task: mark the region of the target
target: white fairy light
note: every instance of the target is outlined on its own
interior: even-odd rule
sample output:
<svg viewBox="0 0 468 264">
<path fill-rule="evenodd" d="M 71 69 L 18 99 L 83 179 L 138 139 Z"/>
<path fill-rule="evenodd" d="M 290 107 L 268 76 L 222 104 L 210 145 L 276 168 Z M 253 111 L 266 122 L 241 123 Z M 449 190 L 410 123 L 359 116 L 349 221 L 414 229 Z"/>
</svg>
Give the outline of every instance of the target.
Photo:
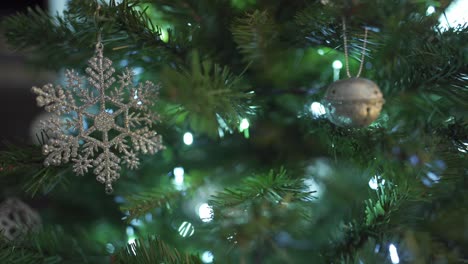
<svg viewBox="0 0 468 264">
<path fill-rule="evenodd" d="M 202 221 L 207 223 L 212 221 L 214 216 L 213 210 L 211 206 L 206 203 L 204 203 L 200 205 L 198 209 L 198 213 L 199 217 Z"/>
<path fill-rule="evenodd" d="M 184 221 L 179 227 L 178 229 L 179 233 L 182 237 L 189 237 L 193 235 L 195 230 L 193 226 L 190 222 Z"/>
<path fill-rule="evenodd" d="M 333 74 L 334 72 L 333 76 L 333 80 L 336 81 L 339 79 L 340 72 L 341 68 L 342 70 L 343 64 L 340 60 L 335 60 L 332 64 L 333 70 L 334 68 Z"/>
<path fill-rule="evenodd" d="M 308 187 L 308 191 L 312 192 L 314 192 L 310 195 L 316 198 L 320 198 L 323 195 L 324 191 L 324 186 L 316 181 L 316 180 L 312 178 L 308 178 L 303 181 L 304 184 Z M 317 200 L 308 199 L 306 200 L 313 201 L 319 201 Z"/>
<path fill-rule="evenodd" d="M 187 145 L 191 145 L 193 142 L 193 137 L 192 133 L 188 132 L 186 132 L 183 136 L 183 142 Z"/>
<path fill-rule="evenodd" d="M 393 264 L 398 264 L 400 261 L 399 256 L 397 250 L 397 249 L 394 244 L 390 244 L 389 249 L 390 257 Z"/>
<path fill-rule="evenodd" d="M 126 229 L 126 232 L 127 236 L 132 237 L 130 236 L 134 236 L 134 228 L 132 226 L 128 226 Z"/>
<path fill-rule="evenodd" d="M 374 190 L 377 190 L 379 187 L 384 185 L 385 183 L 385 179 L 381 179 L 383 178 L 379 175 L 372 176 L 368 183 L 369 187 Z"/>
<path fill-rule="evenodd" d="M 173 182 L 176 188 L 179 189 L 183 187 L 184 181 L 184 176 L 185 172 L 183 167 L 177 167 L 173 169 L 173 173 L 174 177 Z"/>
<path fill-rule="evenodd" d="M 378 188 L 378 182 L 376 177 L 375 176 L 373 177 L 369 180 L 369 184 L 368 182 L 370 188 L 374 190 L 377 190 Z"/>
<path fill-rule="evenodd" d="M 201 256 L 201 259 L 203 263 L 212 263 L 214 259 L 214 257 L 213 253 L 209 251 L 205 251 Z"/>
<path fill-rule="evenodd" d="M 436 11 L 434 6 L 429 6 L 426 11 L 426 16 L 428 16 L 432 15 Z"/>
<path fill-rule="evenodd" d="M 239 127 L 240 131 L 243 131 L 249 128 L 250 125 L 248 120 L 245 118 L 243 118 L 240 123 Z"/>
<path fill-rule="evenodd" d="M 326 112 L 325 108 L 321 103 L 317 102 L 313 102 L 311 105 L 311 111 L 313 116 L 317 118 L 325 114 Z"/>
<path fill-rule="evenodd" d="M 339 70 L 342 69 L 343 65 L 341 61 L 339 60 L 335 60 L 332 64 L 333 69 Z"/>
</svg>

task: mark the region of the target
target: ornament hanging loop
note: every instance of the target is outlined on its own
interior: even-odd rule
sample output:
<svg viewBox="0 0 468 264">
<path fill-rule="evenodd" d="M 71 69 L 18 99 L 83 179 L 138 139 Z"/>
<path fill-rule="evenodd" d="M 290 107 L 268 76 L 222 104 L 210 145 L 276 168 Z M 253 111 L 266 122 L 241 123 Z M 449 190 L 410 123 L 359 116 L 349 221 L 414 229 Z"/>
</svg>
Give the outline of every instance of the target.
<svg viewBox="0 0 468 264">
<path fill-rule="evenodd" d="M 349 59 L 348 46 L 346 32 L 346 21 L 344 16 L 342 17 L 343 37 L 344 47 L 345 59 L 345 63 L 346 71 L 348 78 L 352 77 L 350 72 L 349 63 Z M 369 28 L 365 27 L 363 42 L 361 53 L 360 67 L 356 76 L 356 78 L 360 77 L 361 74 L 363 69 L 365 58 L 367 42 L 368 33 L 368 29 Z"/>
<path fill-rule="evenodd" d="M 97 39 L 96 50 L 100 52 L 101 51 L 103 50 L 104 46 L 102 42 L 101 30 L 99 30 L 97 34 Z"/>
<path fill-rule="evenodd" d="M 104 46 L 102 42 L 102 29 L 99 24 L 99 19 L 101 7 L 97 0 L 96 1 L 96 9 L 94 15 L 94 23 L 97 30 L 97 38 L 96 51 L 101 52 L 103 51 Z"/>
</svg>

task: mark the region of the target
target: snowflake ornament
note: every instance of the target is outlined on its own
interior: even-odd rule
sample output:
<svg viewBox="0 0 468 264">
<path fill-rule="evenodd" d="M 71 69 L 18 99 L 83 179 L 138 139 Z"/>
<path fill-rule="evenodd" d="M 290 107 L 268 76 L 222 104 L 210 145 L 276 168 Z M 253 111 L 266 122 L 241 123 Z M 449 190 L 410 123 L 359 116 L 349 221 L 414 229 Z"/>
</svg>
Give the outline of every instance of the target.
<svg viewBox="0 0 468 264">
<path fill-rule="evenodd" d="M 42 122 L 42 126 L 50 138 L 47 143 L 43 145 L 43 154 L 47 156 L 44 161 L 44 166 L 58 165 L 73 161 L 73 171 L 78 175 L 83 175 L 92 169 L 98 181 L 105 184 L 107 194 L 112 192 L 112 182 L 120 177 L 121 164 L 125 164 L 130 169 L 136 169 L 139 165 L 138 152 L 153 154 L 164 148 L 161 137 L 155 131 L 148 129 L 160 118 L 150 110 L 158 94 L 159 87 L 148 81 L 135 87 L 132 85 L 133 75 L 131 70 L 127 69 L 119 76 L 118 85 L 113 86 L 116 80 L 112 76 L 115 70 L 112 66 L 112 61 L 103 56 L 103 46 L 100 42 L 96 47 L 96 54 L 89 61 L 89 67 L 85 70 L 88 76 L 87 80 L 92 87 L 88 89 L 82 86 L 82 80 L 78 74 L 72 70 L 66 70 L 67 87 L 55 86 L 48 84 L 40 88 L 33 86 L 32 90 L 37 96 L 37 105 L 45 107 L 45 111 L 55 113 L 54 117 Z"/>
</svg>

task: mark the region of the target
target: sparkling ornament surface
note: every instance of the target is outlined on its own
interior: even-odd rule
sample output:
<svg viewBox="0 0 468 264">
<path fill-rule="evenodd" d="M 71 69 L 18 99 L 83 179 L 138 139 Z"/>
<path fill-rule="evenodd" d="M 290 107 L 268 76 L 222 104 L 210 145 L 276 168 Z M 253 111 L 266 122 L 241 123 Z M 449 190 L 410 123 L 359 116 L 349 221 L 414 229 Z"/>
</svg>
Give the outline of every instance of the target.
<svg viewBox="0 0 468 264">
<path fill-rule="evenodd" d="M 43 148 L 43 154 L 47 156 L 44 161 L 45 166 L 65 164 L 70 161 L 74 162 L 73 171 L 78 175 L 83 175 L 92 169 L 98 181 L 105 184 L 107 193 L 112 192 L 112 183 L 120 177 L 121 164 L 125 164 L 129 169 L 136 169 L 140 164 L 137 152 L 153 154 L 164 148 L 161 136 L 149 128 L 160 118 L 152 113 L 150 109 L 157 97 L 159 87 L 148 81 L 135 87 L 132 83 L 133 77 L 132 71 L 127 69 L 119 76 L 118 85 L 113 85 L 116 81 L 112 75 L 115 71 L 110 60 L 103 56 L 103 45 L 99 43 L 96 47 L 96 54 L 89 61 L 89 66 L 86 71 L 91 88 L 85 88 L 79 75 L 72 70 L 66 70 L 67 87 L 55 86 L 48 84 L 40 88 L 33 86 L 32 90 L 37 96 L 37 104 L 47 111 L 56 114 L 51 118 L 42 122 L 42 127 L 50 138 Z"/>
<path fill-rule="evenodd" d="M 31 231 L 34 231 L 40 228 L 41 224 L 41 220 L 39 214 L 32 209 L 27 205 L 21 201 L 15 198 L 10 198 L 0 204 L 0 235 L 10 240 L 13 240 Z"/>
<path fill-rule="evenodd" d="M 333 83 L 328 87 L 325 95 L 323 101 L 328 119 L 333 123 L 339 126 L 346 127 L 363 127 L 367 126 L 377 119 L 381 111 L 383 105 L 385 101 L 379 87 L 373 82 L 367 79 L 361 78 L 350 78 L 348 79 L 340 80 Z"/>
</svg>

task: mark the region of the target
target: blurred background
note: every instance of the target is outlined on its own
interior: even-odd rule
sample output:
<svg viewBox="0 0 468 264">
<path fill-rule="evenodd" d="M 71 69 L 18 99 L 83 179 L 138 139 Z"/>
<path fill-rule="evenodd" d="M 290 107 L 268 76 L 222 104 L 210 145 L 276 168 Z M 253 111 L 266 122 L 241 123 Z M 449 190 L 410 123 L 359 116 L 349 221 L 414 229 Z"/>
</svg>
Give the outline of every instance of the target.
<svg viewBox="0 0 468 264">
<path fill-rule="evenodd" d="M 32 86 L 36 85 L 40 86 L 57 78 L 57 73 L 47 72 L 32 66 L 27 63 L 27 52 L 18 52 L 12 47 L 8 47 L 3 33 L 4 29 L 0 28 L 0 115 L 5 118 L 0 131 L 0 144 L 6 142 L 27 143 L 34 142 L 35 136 L 34 128 L 41 113 L 41 109 L 36 106 L 34 97 L 30 90 Z M 39 7 L 46 10 L 51 14 L 61 13 L 66 6 L 67 0 L 17 0 L 15 1 L 2 1 L 0 4 L 0 20 L 9 15 L 12 15 L 18 12 L 24 12 L 29 8 Z"/>
<path fill-rule="evenodd" d="M 30 90 L 33 85 L 37 85 L 54 79 L 54 74 L 41 71 L 33 68 L 27 64 L 26 59 L 27 54 L 16 52 L 13 47 L 7 47 L 2 27 L 0 30 L 0 116 L 6 119 L 2 123 L 0 133 L 0 142 L 4 143 L 5 140 L 11 142 L 27 142 L 31 140 L 31 126 L 34 120 L 40 113 L 40 109 L 36 107 L 34 97 Z M 28 7 L 38 6 L 54 12 L 61 6 L 65 6 L 65 0 L 56 1 L 38 0 L 20 0 L 16 1 L 2 1 L 0 4 L 0 20 L 9 15 L 26 11 Z"/>
</svg>

